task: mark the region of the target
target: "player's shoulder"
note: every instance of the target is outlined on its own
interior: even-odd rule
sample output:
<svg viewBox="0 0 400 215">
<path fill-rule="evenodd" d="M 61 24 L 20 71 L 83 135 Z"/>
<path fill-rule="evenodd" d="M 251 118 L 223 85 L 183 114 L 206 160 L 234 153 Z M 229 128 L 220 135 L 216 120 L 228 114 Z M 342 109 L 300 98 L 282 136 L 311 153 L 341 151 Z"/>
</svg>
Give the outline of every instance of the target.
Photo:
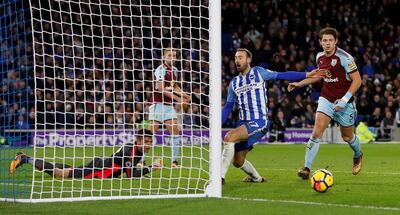
<svg viewBox="0 0 400 215">
<path fill-rule="evenodd" d="M 357 70 L 357 67 L 353 57 L 348 53 L 342 49 L 338 48 L 335 54 L 340 60 L 341 64 L 345 69 L 348 73 L 349 72 Z"/>
<path fill-rule="evenodd" d="M 260 66 L 255 66 L 251 68 L 252 70 L 257 72 L 261 71 L 266 70 L 266 69 Z"/>
<path fill-rule="evenodd" d="M 159 65 L 154 71 L 154 73 L 153 73 L 158 80 L 164 79 L 164 78 L 166 74 L 166 70 L 163 64 Z"/>
<path fill-rule="evenodd" d="M 260 74 L 267 72 L 274 72 L 270 70 L 262 67 L 260 66 L 254 66 L 256 67 L 252 67 L 253 72 L 256 73 L 262 73 Z"/>
<path fill-rule="evenodd" d="M 163 65 L 165 64 L 162 64 L 158 66 L 155 71 L 159 71 L 164 70 L 167 68 Z"/>
<path fill-rule="evenodd" d="M 351 55 L 342 49 L 338 47 L 337 48 L 335 55 L 339 57 L 340 58 L 350 59 L 353 58 Z"/>
<path fill-rule="evenodd" d="M 322 51 L 323 52 L 318 52 L 316 56 L 316 62 L 320 57 L 324 56 L 324 52 Z"/>
<path fill-rule="evenodd" d="M 231 80 L 230 83 L 230 84 L 234 84 L 239 78 L 239 75 L 234 76 Z"/>
</svg>

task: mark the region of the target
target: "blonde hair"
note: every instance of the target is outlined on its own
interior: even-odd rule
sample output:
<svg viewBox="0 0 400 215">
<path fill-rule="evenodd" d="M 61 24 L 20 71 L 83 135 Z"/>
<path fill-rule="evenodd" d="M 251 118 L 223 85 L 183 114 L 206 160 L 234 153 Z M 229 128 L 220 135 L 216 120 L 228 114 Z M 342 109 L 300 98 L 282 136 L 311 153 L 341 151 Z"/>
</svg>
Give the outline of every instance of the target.
<svg viewBox="0 0 400 215">
<path fill-rule="evenodd" d="M 239 48 L 235 51 L 237 52 L 242 51 L 242 52 L 246 52 L 247 57 L 251 59 L 252 59 L 252 55 L 250 51 L 248 49 L 244 48 Z"/>
</svg>

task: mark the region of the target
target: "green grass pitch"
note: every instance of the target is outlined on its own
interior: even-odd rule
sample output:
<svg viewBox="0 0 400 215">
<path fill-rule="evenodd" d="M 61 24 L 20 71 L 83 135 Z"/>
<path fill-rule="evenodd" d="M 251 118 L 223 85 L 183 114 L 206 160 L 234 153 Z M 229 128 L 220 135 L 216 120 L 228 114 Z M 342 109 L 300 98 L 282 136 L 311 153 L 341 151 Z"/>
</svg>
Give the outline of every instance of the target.
<svg viewBox="0 0 400 215">
<path fill-rule="evenodd" d="M 223 199 L 208 198 L 182 199 L 130 200 L 120 200 L 33 204 L 0 202 L 0 214 L 113 214 L 117 213 L 126 214 L 271 214 L 400 214 L 400 144 L 379 144 L 361 145 L 365 156 L 362 172 L 357 176 L 351 175 L 352 157 L 352 151 L 347 145 L 321 145 L 319 153 L 312 169 L 327 168 L 334 174 L 334 187 L 326 193 L 318 193 L 312 190 L 308 181 L 299 180 L 296 175 L 296 171 L 303 165 L 305 145 L 259 145 L 249 153 L 248 158 L 263 176 L 267 177 L 268 182 L 259 184 L 246 184 L 241 181 L 245 175 L 241 170 L 231 167 L 226 178 L 226 183 L 223 187 Z M 77 184 L 64 183 L 61 187 L 65 190 L 73 190 L 74 186 L 79 187 L 91 185 L 93 189 L 99 189 L 101 185 L 106 190 L 112 187 L 120 186 L 124 189 L 132 185 L 125 179 L 115 179 L 118 181 L 103 183 L 82 182 Z M 5 158 L 11 154 L 8 149 L 3 148 L 1 153 L 0 174 L 2 193 L 0 197 L 4 197 L 4 190 L 10 185 L 5 183 L 8 165 Z M 179 174 L 205 177 L 207 173 L 185 169 L 181 172 L 166 171 L 158 174 L 153 177 L 174 177 Z M 196 186 L 201 187 L 204 180 L 194 181 L 182 180 L 181 187 L 192 188 Z M 205 161 L 187 158 L 183 163 L 191 161 L 193 166 L 207 165 Z M 170 183 L 175 186 L 176 181 L 171 182 L 166 179 L 160 183 L 162 188 Z M 173 190 L 174 193 L 196 192 L 190 189 Z M 145 187 L 153 187 L 150 182 L 143 180 L 141 184 Z M 20 173 L 28 182 L 33 175 Z M 192 152 L 197 155 L 205 151 L 198 150 Z M 50 176 L 44 176 L 45 181 L 51 180 Z M 84 152 L 90 154 L 98 154 L 98 152 Z M 157 192 L 150 188 L 147 192 Z M 104 195 L 111 194 L 112 191 L 101 194 Z M 187 147 L 184 154 L 189 154 Z M 162 153 L 156 149 L 155 154 Z M 126 192 L 134 192 L 132 190 L 126 189 Z M 161 181 L 156 181 L 158 186 Z M 78 163 L 84 161 L 74 161 Z"/>
</svg>

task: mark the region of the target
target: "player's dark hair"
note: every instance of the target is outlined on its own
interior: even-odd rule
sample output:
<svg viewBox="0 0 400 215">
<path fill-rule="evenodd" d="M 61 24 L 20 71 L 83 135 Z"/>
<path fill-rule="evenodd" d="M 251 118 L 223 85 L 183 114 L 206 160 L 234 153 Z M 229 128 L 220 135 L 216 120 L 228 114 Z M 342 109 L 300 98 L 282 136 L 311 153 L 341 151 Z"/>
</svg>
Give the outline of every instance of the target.
<svg viewBox="0 0 400 215">
<path fill-rule="evenodd" d="M 163 48 L 163 54 L 165 55 L 167 51 L 176 52 L 177 56 L 178 54 L 178 53 L 177 49 L 171 48 Z"/>
<path fill-rule="evenodd" d="M 247 57 L 251 59 L 252 59 L 252 55 L 250 51 L 248 49 L 244 48 L 239 48 L 235 51 L 237 52 L 241 51 L 246 52 Z"/>
<path fill-rule="evenodd" d="M 146 129 L 140 129 L 138 130 L 137 130 L 135 135 L 137 136 L 135 137 L 141 137 L 139 138 L 148 137 L 152 137 L 153 135 L 153 134 L 150 130 Z"/>
<path fill-rule="evenodd" d="M 322 36 L 325 35 L 332 35 L 335 39 L 336 41 L 338 38 L 338 32 L 335 28 L 327 27 L 323 29 L 319 32 L 319 38 L 322 39 Z"/>
</svg>

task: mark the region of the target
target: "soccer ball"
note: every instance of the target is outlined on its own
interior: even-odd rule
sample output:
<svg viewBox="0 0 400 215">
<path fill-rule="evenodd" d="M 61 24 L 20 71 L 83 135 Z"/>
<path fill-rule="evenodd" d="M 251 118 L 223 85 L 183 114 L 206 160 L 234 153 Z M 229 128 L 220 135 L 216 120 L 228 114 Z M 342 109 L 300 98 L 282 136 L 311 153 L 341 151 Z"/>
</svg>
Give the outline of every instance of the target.
<svg viewBox="0 0 400 215">
<path fill-rule="evenodd" d="M 333 177 L 332 173 L 325 169 L 320 169 L 316 171 L 315 171 L 312 176 L 310 180 L 312 188 L 316 191 L 322 193 L 323 193 L 329 190 L 333 185 Z"/>
</svg>

